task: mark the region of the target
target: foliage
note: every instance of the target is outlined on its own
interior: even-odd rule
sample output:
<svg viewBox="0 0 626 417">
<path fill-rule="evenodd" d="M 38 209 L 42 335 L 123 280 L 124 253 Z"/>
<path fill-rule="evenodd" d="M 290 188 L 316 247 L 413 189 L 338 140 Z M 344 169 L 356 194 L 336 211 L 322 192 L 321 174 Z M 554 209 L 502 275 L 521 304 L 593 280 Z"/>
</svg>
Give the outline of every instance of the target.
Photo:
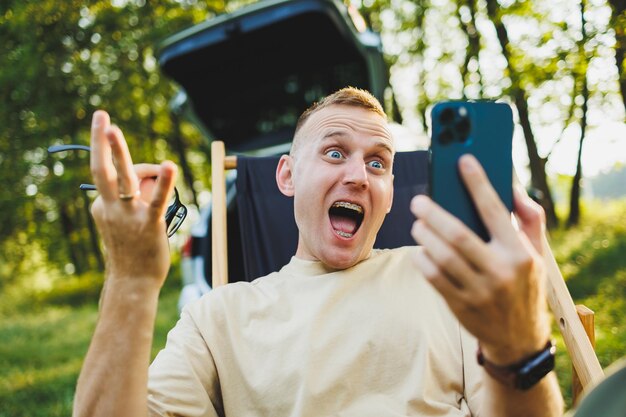
<svg viewBox="0 0 626 417">
<path fill-rule="evenodd" d="M 84 152 L 69 152 L 51 157 L 46 154 L 47 146 L 63 143 L 89 144 L 89 116 L 96 108 L 105 108 L 123 129 L 136 160 L 157 161 L 169 158 L 176 160 L 168 149 L 167 140 L 173 133 L 167 104 L 175 90 L 172 84 L 161 76 L 156 65 L 155 48 L 159 41 L 174 32 L 225 10 L 224 1 L 209 1 L 191 6 L 191 2 L 165 1 L 155 4 L 139 0 L 58 2 L 51 0 L 23 1 L 11 0 L 0 7 L 0 86 L 0 98 L 4 104 L 0 110 L 0 174 L 6 186 L 0 188 L 0 288 L 26 275 L 31 265 L 31 253 L 38 248 L 47 248 L 43 255 L 52 269 L 63 270 L 68 268 L 80 274 L 94 268 L 102 269 L 102 261 L 94 227 L 88 212 L 89 200 L 77 187 L 80 183 L 89 182 L 88 157 Z M 185 125 L 182 130 L 190 153 L 197 152 L 200 135 Z M 197 177 L 202 178 L 206 158 L 194 158 Z"/>
<path fill-rule="evenodd" d="M 78 152 L 48 156 L 45 148 L 56 143 L 88 143 L 90 114 L 97 108 L 106 108 L 124 131 L 136 160 L 157 161 L 169 158 L 181 163 L 183 155 L 191 167 L 183 167 L 185 187 L 180 184 L 185 201 L 195 201 L 191 192 L 205 190 L 208 185 L 206 146 L 197 130 L 183 120 L 181 127 L 167 108 L 177 88 L 159 72 L 156 56 L 159 41 L 183 28 L 226 11 L 232 11 L 254 0 L 165 0 L 153 3 L 142 0 L 95 0 L 89 1 L 7 0 L 0 7 L 0 86 L 0 99 L 4 104 L 0 111 L 0 175 L 5 186 L 0 188 L 0 289 L 28 275 L 32 269 L 32 253 L 44 248 L 42 260 L 51 271 L 72 271 L 80 275 L 89 270 L 102 268 L 103 261 L 89 210 L 90 198 L 77 190 L 78 183 L 89 182 L 88 155 Z M 484 0 L 411 1 L 407 0 L 353 0 L 376 31 L 382 32 L 393 88 L 404 120 L 425 132 L 429 106 L 436 101 L 449 98 L 507 98 L 515 88 L 524 88 L 540 157 L 556 154 L 565 131 L 575 129 L 580 117 L 580 77 L 589 71 L 589 132 L 599 123 L 598 115 L 624 120 L 617 77 L 611 57 L 616 36 L 623 34 L 623 19 L 611 18 L 611 6 L 604 1 L 586 2 L 588 41 L 581 45 L 579 2 L 517 1 L 499 2 L 498 15 L 511 34 L 506 63 Z M 180 131 L 185 150 L 173 150 L 173 137 Z"/>
<path fill-rule="evenodd" d="M 0 295 L 0 320 L 25 314 L 32 314 L 40 312 L 51 306 L 66 307 L 79 307 L 92 304 L 99 299 L 103 284 L 103 277 L 102 272 L 91 271 L 80 275 L 76 274 L 61 273 L 40 264 L 23 279 L 11 284 L 6 285 Z M 182 286 L 179 266 L 180 262 L 180 254 L 173 252 L 172 257 L 172 265 L 162 291 L 170 292 L 179 290 Z M 43 254 L 35 256 L 41 258 Z"/>
<path fill-rule="evenodd" d="M 561 153 L 573 146 L 568 139 L 582 140 L 580 136 L 587 136 L 587 142 L 606 140 L 598 128 L 611 121 L 621 123 L 624 119 L 624 105 L 621 99 L 614 55 L 624 48 L 615 40 L 624 34 L 624 19 L 611 18 L 611 7 L 606 1 L 551 1 L 443 0 L 436 1 L 382 0 L 355 1 L 375 29 L 382 32 L 385 49 L 391 68 L 391 80 L 405 121 L 416 120 L 411 127 L 427 132 L 429 107 L 435 102 L 447 99 L 502 99 L 512 104 L 517 114 L 516 142 L 521 146 L 524 139 L 528 157 L 524 163 L 528 173 L 519 162 L 518 168 L 537 190 L 546 213 L 549 226 L 555 225 L 557 221 L 546 171 L 563 169 Z M 578 196 L 576 186 L 572 190 L 573 207 L 577 207 Z M 576 159 L 572 158 L 568 165 L 576 167 Z M 615 140 L 622 140 L 616 133 Z"/>
<path fill-rule="evenodd" d="M 612 52 L 614 30 L 609 23 L 610 9 L 605 1 L 586 2 L 588 42 L 582 55 L 576 47 L 581 38 L 580 1 L 551 2 L 526 0 L 499 2 L 499 17 L 508 29 L 509 41 L 510 69 L 506 64 L 497 40 L 494 25 L 487 13 L 487 1 L 474 0 L 426 1 L 391 0 L 368 1 L 364 0 L 356 2 L 375 30 L 382 32 L 385 50 L 392 65 L 392 82 L 401 80 L 394 77 L 397 72 L 411 71 L 412 77 L 402 77 L 403 85 L 395 85 L 395 89 L 401 96 L 405 113 L 424 114 L 427 107 L 440 100 L 465 98 L 474 99 L 508 97 L 513 89 L 524 88 L 529 92 L 528 103 L 532 113 L 532 122 L 538 129 L 555 124 L 563 126 L 580 115 L 571 113 L 571 105 L 580 100 L 580 90 L 574 89 L 575 78 L 589 66 L 595 71 L 590 79 L 596 107 L 615 115 L 621 121 L 625 110 L 619 101 L 619 87 L 616 82 L 615 71 L 599 71 L 601 66 L 613 67 Z M 542 155 L 548 154 L 559 134 L 544 138 L 539 144 Z M 477 36 L 480 44 L 478 50 L 470 46 Z M 512 71 L 519 75 L 519 80 L 511 80 Z M 422 128 L 426 129 L 426 120 L 421 120 Z"/>
</svg>

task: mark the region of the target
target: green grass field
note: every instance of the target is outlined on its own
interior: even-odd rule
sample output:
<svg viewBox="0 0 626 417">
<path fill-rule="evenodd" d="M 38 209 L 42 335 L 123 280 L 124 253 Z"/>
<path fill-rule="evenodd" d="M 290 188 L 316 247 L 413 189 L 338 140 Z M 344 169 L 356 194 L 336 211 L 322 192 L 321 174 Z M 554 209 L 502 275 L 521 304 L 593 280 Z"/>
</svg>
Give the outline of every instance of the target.
<svg viewBox="0 0 626 417">
<path fill-rule="evenodd" d="M 37 417 L 70 416 L 71 412 L 75 385 L 97 318 L 97 303 L 93 302 L 77 307 L 52 305 L 41 309 L 34 313 L 23 313 L 15 316 L 3 318 L 0 322 L 0 333 L 2 341 L 0 345 L 0 417 Z M 153 357 L 164 346 L 167 332 L 175 323 L 178 317 L 176 305 L 178 294 L 170 289 L 164 292 L 161 297 L 154 338 Z"/>
<path fill-rule="evenodd" d="M 48 293 L 45 297 L 26 296 L 12 297 L 4 293 L 0 300 L 0 417 L 49 417 L 70 415 L 75 384 L 97 317 L 98 276 L 94 275 L 81 280 L 77 280 Z M 552 233 L 551 242 L 575 302 L 584 304 L 596 312 L 596 327 L 597 353 L 604 368 L 626 354 L 626 304 L 626 201 L 607 203 L 592 203 L 585 206 L 585 223 L 580 227 L 570 230 L 558 230 Z M 162 293 L 155 332 L 153 355 L 164 345 L 167 331 L 173 326 L 178 316 L 176 305 L 179 278 L 173 276 Z M 571 365 L 561 341 L 557 359 L 557 371 L 566 400 L 570 403 Z M 178 270 L 175 265 L 172 269 L 174 276 Z"/>
</svg>

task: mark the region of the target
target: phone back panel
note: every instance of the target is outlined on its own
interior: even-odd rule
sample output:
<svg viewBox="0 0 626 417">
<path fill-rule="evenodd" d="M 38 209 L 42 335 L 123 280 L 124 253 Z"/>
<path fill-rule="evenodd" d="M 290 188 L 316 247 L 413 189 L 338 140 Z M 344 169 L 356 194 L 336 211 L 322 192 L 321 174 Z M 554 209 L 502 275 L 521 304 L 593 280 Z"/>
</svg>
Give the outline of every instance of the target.
<svg viewBox="0 0 626 417">
<path fill-rule="evenodd" d="M 512 212 L 512 142 L 513 124 L 511 107 L 507 104 L 487 101 L 468 102 L 453 101 L 436 104 L 431 113 L 432 121 L 430 179 L 430 194 L 434 201 L 461 220 L 484 240 L 489 241 L 489 235 L 481 220 L 469 194 L 459 174 L 458 161 L 463 154 L 472 154 L 478 159 L 485 170 L 491 183 L 508 209 Z"/>
</svg>

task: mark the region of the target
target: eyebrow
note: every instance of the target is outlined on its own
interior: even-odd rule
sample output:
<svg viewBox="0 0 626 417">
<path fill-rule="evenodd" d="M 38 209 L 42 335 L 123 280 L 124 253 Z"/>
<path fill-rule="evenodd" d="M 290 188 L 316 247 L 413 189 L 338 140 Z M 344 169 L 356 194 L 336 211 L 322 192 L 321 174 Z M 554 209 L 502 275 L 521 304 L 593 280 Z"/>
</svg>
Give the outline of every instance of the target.
<svg viewBox="0 0 626 417">
<path fill-rule="evenodd" d="M 326 132 L 322 138 L 323 140 L 327 140 L 326 139 L 339 136 L 339 137 L 343 137 L 347 136 L 345 132 L 340 130 L 331 130 L 327 132 Z"/>
<path fill-rule="evenodd" d="M 345 137 L 349 136 L 344 131 L 340 130 L 331 130 L 326 132 L 322 138 L 322 142 L 332 138 L 337 137 Z M 385 140 L 378 140 L 372 145 L 377 148 L 381 148 L 389 152 L 393 156 L 395 152 L 391 145 Z"/>
</svg>

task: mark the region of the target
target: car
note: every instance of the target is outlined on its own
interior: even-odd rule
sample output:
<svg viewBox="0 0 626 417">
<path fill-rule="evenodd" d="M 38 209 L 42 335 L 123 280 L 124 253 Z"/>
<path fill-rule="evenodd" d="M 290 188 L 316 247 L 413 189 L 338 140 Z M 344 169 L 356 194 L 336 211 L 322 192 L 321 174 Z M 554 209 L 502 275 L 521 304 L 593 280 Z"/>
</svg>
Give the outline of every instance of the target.
<svg viewBox="0 0 626 417">
<path fill-rule="evenodd" d="M 299 115 L 317 100 L 345 86 L 353 86 L 368 90 L 382 102 L 389 84 L 387 69 L 383 58 L 381 37 L 367 28 L 357 10 L 338 0 L 270 0 L 258 2 L 232 13 L 219 16 L 189 28 L 166 39 L 158 50 L 158 62 L 164 73 L 180 85 L 180 93 L 173 101 L 172 111 L 184 114 L 197 125 L 209 141 L 217 139 L 224 141 L 228 154 L 275 155 L 288 152 Z M 179 307 L 209 291 L 211 270 L 211 210 L 209 205 L 200 210 L 200 220 L 191 228 L 191 236 L 183 248 L 181 264 L 183 283 Z M 229 246 L 229 267 L 231 281 L 245 279 L 241 256 L 237 215 L 235 182 L 236 172 L 232 170 L 227 177 L 227 207 Z M 411 143 L 407 148 L 415 148 L 419 138 L 409 135 L 406 140 Z"/>
</svg>

